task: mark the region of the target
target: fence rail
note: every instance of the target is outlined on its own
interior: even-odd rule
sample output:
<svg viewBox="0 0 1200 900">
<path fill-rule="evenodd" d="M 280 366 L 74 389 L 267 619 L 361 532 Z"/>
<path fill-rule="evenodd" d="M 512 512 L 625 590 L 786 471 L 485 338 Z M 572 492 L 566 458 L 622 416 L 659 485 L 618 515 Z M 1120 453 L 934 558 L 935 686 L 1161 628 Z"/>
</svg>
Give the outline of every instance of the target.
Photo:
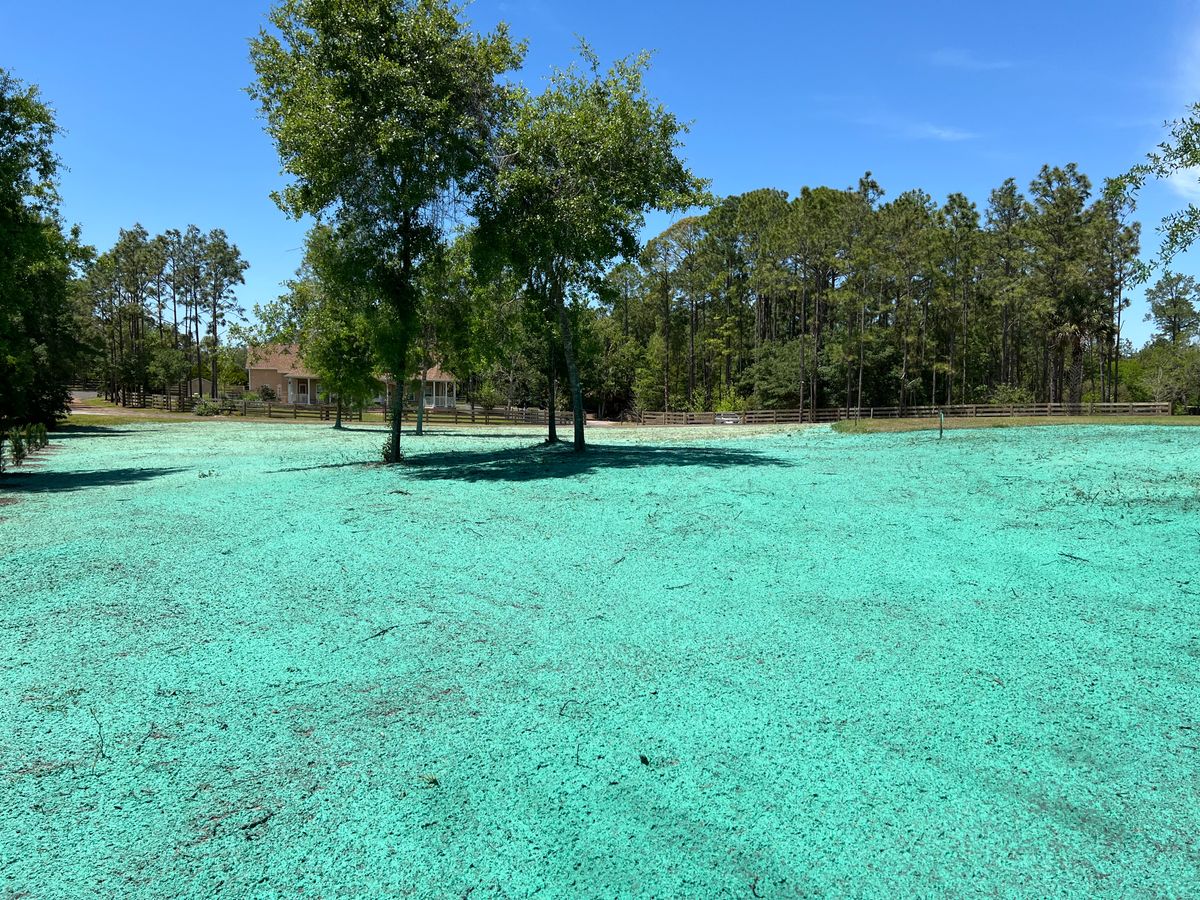
<svg viewBox="0 0 1200 900">
<path fill-rule="evenodd" d="M 1155 416 L 1171 414 L 1170 403 L 1042 403 L 1038 404 L 965 404 L 941 406 L 875 407 L 832 407 L 798 410 L 751 410 L 734 413 L 653 411 L 640 414 L 640 424 L 651 426 L 678 426 L 732 424 L 755 425 L 760 424 L 821 423 L 860 418 L 921 418 L 937 416 L 939 412 L 949 418 L 1002 417 L 1028 417 L 1086 415 Z"/>
<path fill-rule="evenodd" d="M 428 424 L 507 424 L 544 425 L 548 424 L 548 412 L 542 409 L 530 408 L 492 409 L 426 408 L 424 412 L 424 422 Z M 573 420 L 571 411 L 558 411 L 555 415 L 556 425 L 570 425 Z M 406 407 L 403 414 L 402 422 L 416 422 L 416 408 Z M 371 411 L 383 415 L 384 419 L 390 421 L 391 409 L 376 406 Z"/>
<path fill-rule="evenodd" d="M 174 412 L 192 412 L 199 403 L 212 403 L 218 406 L 222 415 L 268 418 L 335 420 L 337 412 L 336 404 L 292 404 L 246 399 L 221 398 L 217 400 L 174 394 L 148 394 L 130 398 L 126 406 Z M 494 409 L 425 408 L 423 416 L 424 423 L 432 425 L 484 424 L 513 424 L 546 425 L 548 420 L 546 410 L 531 408 Z M 391 409 L 379 405 L 363 408 L 343 408 L 343 418 L 347 421 L 364 421 L 364 412 L 390 422 Z M 402 414 L 402 424 L 416 423 L 417 411 L 415 407 L 406 406 Z M 555 422 L 567 426 L 573 421 L 571 412 L 558 411 Z"/>
</svg>

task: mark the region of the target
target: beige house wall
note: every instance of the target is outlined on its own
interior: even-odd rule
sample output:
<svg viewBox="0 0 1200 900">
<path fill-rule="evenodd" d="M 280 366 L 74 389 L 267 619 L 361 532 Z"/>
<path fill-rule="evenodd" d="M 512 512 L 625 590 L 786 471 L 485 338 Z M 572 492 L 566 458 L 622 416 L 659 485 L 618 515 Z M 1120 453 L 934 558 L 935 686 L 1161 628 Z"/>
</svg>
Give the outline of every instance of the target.
<svg viewBox="0 0 1200 900">
<path fill-rule="evenodd" d="M 255 392 L 264 385 L 271 388 L 282 402 L 286 402 L 287 396 L 287 390 L 285 380 L 278 370 L 250 368 L 248 372 L 249 378 L 249 392 Z"/>
</svg>

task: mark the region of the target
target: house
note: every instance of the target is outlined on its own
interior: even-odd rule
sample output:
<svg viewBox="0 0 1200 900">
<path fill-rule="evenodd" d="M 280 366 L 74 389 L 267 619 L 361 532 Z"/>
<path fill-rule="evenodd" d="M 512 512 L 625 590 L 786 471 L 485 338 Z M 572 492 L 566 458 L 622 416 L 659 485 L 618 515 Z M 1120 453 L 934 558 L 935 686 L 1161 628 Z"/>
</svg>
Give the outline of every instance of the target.
<svg viewBox="0 0 1200 900">
<path fill-rule="evenodd" d="M 248 390 L 254 394 L 264 387 L 271 389 L 280 402 L 295 404 L 312 404 L 318 402 L 320 387 L 319 379 L 302 363 L 297 344 L 274 344 L 248 348 L 247 356 Z"/>
<path fill-rule="evenodd" d="M 445 371 L 435 364 L 426 369 L 424 408 L 454 408 L 457 402 L 456 381 L 453 375 Z M 405 402 L 415 407 L 420 384 L 419 373 L 414 377 L 409 379 Z"/>
<path fill-rule="evenodd" d="M 279 401 L 294 404 L 313 404 L 321 402 L 321 387 L 319 379 L 304 363 L 296 344 L 273 344 L 249 348 L 247 358 L 249 392 L 257 392 L 264 386 L 273 390 Z M 424 408 L 453 408 L 457 402 L 456 383 L 453 375 L 434 365 L 427 370 Z M 409 379 L 406 394 L 406 401 L 415 407 L 419 390 L 419 376 Z M 395 382 L 388 376 L 383 379 L 386 393 L 378 401 L 386 403 Z"/>
</svg>

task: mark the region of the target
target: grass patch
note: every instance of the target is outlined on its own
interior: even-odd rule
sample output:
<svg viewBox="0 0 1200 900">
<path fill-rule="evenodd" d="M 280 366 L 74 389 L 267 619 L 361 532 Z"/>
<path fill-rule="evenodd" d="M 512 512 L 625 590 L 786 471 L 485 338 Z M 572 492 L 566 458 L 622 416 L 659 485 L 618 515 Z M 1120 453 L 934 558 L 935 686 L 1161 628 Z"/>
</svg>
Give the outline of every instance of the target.
<svg viewBox="0 0 1200 900">
<path fill-rule="evenodd" d="M 1200 416 L 1107 416 L 1067 416 L 947 418 L 945 422 L 945 430 L 1027 427 L 1032 426 L 1125 425 L 1200 426 Z M 842 421 L 832 424 L 833 431 L 845 434 L 899 433 L 939 429 L 938 418 L 869 418 Z"/>
</svg>

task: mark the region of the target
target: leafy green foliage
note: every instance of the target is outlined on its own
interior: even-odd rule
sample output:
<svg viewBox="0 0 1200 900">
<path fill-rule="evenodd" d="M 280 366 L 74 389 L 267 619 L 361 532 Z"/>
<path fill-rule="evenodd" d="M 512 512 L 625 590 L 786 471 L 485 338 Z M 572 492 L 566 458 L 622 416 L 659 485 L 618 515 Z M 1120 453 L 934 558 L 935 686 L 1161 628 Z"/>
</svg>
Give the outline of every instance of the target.
<svg viewBox="0 0 1200 900">
<path fill-rule="evenodd" d="M 65 231 L 59 217 L 57 181 L 58 161 L 52 146 L 58 130 L 52 113 L 35 88 L 24 84 L 6 70 L 0 68 L 0 437 L 25 423 L 53 424 L 67 410 L 68 392 L 66 386 L 84 349 L 70 291 L 79 266 L 87 260 L 88 251 L 80 245 L 78 230 Z"/>
<path fill-rule="evenodd" d="M 237 386 L 245 383 L 244 349 L 221 345 L 221 328 L 245 316 L 234 291 L 243 281 L 248 264 L 221 228 L 203 234 L 194 224 L 182 232 L 174 229 L 153 237 L 140 224 L 120 231 L 116 243 L 90 266 L 80 286 L 94 352 L 88 374 L 101 382 L 109 399 L 124 401 L 130 394 L 180 390 L 190 379 L 209 379 L 211 396 L 216 396 L 221 385 Z"/>
<path fill-rule="evenodd" d="M 1135 194 L 1151 179 L 1174 180 L 1194 185 L 1200 172 L 1200 102 L 1189 106 L 1188 114 L 1168 124 L 1169 135 L 1146 159 L 1115 180 L 1114 191 Z M 1163 217 L 1159 227 L 1161 238 L 1157 260 L 1158 265 L 1168 266 L 1177 255 L 1189 248 L 1200 234 L 1200 204 L 1189 202 L 1183 209 L 1174 211 Z"/>
<path fill-rule="evenodd" d="M 702 201 L 704 183 L 692 175 L 678 155 L 685 126 L 648 95 L 645 85 L 648 55 L 619 60 L 604 73 L 595 54 L 583 44 L 583 65 L 555 71 L 544 93 L 517 92 L 516 112 L 497 140 L 497 154 L 502 163 L 476 204 L 481 242 L 495 249 L 515 274 L 530 301 L 546 320 L 548 337 L 556 327 L 568 373 L 575 416 L 575 448 L 583 450 L 583 396 L 567 299 L 573 288 L 590 287 L 600 280 L 607 264 L 618 257 L 634 258 L 640 250 L 638 232 L 648 210 L 681 210 Z"/>
<path fill-rule="evenodd" d="M 497 77 L 519 65 L 524 49 L 512 43 L 503 27 L 489 35 L 475 35 L 448 0 L 284 0 L 270 14 L 271 30 L 263 29 L 250 46 L 257 79 L 249 92 L 257 101 L 291 183 L 274 197 L 281 208 L 296 219 L 309 214 L 330 224 L 343 248 L 348 270 L 381 306 L 371 320 L 376 351 L 390 373 L 406 373 L 420 305 L 418 271 L 441 247 L 443 212 L 457 193 L 474 191 L 489 168 L 489 142 L 505 110 L 506 94 Z M 400 419 L 393 416 L 391 458 L 399 458 Z"/>
<path fill-rule="evenodd" d="M 1200 323 L 1200 286 L 1193 277 L 1165 271 L 1155 285 L 1146 292 L 1150 308 L 1144 320 L 1154 322 L 1160 335 L 1176 346 L 1193 338 Z"/>
<path fill-rule="evenodd" d="M 1074 165 L 1042 168 L 1025 197 L 1011 178 L 994 191 L 982 213 L 962 194 L 952 194 L 942 206 L 918 189 L 888 200 L 869 173 L 851 189 L 805 188 L 794 199 L 774 189 L 723 198 L 703 214 L 681 220 L 648 242 L 636 266 L 615 268 L 595 291 L 600 314 L 590 325 L 611 360 L 621 359 L 622 408 L 718 409 L 971 403 L 1006 397 L 1080 403 L 1084 396 L 1122 400 L 1120 335 L 1129 286 L 1137 279 L 1138 226 L 1128 220 L 1133 208 L 1109 183 L 1094 197 L 1090 182 Z M 614 388 L 596 371 L 590 383 L 593 405 L 610 404 Z"/>
</svg>

